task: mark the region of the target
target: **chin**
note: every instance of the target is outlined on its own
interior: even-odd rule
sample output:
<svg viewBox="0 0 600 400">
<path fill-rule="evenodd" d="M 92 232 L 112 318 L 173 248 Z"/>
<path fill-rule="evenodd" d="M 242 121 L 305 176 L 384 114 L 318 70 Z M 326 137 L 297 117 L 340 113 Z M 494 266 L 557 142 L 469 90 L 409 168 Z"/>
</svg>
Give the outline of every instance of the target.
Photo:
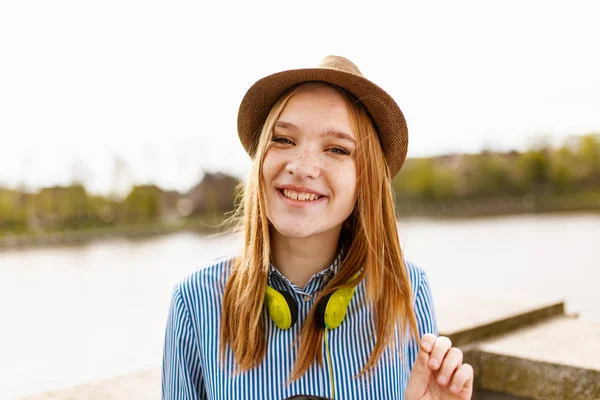
<svg viewBox="0 0 600 400">
<path fill-rule="evenodd" d="M 270 222 L 277 233 L 285 237 L 301 239 L 328 233 L 341 228 L 341 225 L 323 226 L 309 222 L 303 223 L 297 219 L 288 220 L 288 219 L 278 220 Z"/>
<path fill-rule="evenodd" d="M 292 223 L 286 224 L 281 225 L 277 224 L 273 224 L 274 229 L 281 235 L 286 237 L 295 238 L 306 238 L 318 233 L 310 229 L 306 229 L 301 226 L 296 226 Z"/>
</svg>

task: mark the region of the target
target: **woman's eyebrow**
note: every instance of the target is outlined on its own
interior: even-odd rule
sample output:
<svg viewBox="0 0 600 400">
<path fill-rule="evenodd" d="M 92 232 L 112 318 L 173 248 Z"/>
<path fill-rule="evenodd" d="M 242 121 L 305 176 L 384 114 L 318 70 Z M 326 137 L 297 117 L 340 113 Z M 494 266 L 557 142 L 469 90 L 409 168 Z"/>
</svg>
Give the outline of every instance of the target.
<svg viewBox="0 0 600 400">
<path fill-rule="evenodd" d="M 343 132 L 330 130 L 326 132 L 323 136 L 334 136 L 340 139 L 348 140 L 354 144 L 356 144 L 356 142 L 353 137 L 349 134 Z"/>
<path fill-rule="evenodd" d="M 320 136 L 334 136 L 340 139 L 348 140 L 354 144 L 356 143 L 352 135 L 344 132 L 333 130 L 329 130 Z M 279 120 L 275 123 L 275 127 L 286 129 L 289 129 L 297 131 L 300 129 L 292 123 L 284 121 Z"/>
<path fill-rule="evenodd" d="M 275 124 L 275 127 L 278 127 L 286 129 L 291 129 L 298 130 L 298 127 L 293 124 L 289 122 L 283 121 L 278 120 Z"/>
</svg>

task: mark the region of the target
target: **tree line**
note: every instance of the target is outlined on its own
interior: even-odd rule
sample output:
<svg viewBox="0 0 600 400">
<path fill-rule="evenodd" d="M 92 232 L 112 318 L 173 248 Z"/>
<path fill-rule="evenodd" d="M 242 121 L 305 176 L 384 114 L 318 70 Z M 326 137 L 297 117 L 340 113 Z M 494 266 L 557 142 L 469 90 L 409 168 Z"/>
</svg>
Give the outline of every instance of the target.
<svg viewBox="0 0 600 400">
<path fill-rule="evenodd" d="M 544 143 L 524 152 L 513 151 L 505 153 L 486 151 L 476 154 L 463 154 L 417 159 L 409 159 L 393 183 L 396 195 L 399 200 L 437 201 L 455 199 L 475 199 L 532 194 L 543 195 L 553 194 L 558 195 L 568 193 L 600 189 L 600 134 L 589 134 L 584 136 L 570 137 L 560 148 L 554 148 Z"/>
<path fill-rule="evenodd" d="M 489 212 L 549 211 L 570 210 L 600 210 L 600 134 L 592 133 L 570 138 L 557 148 L 543 143 L 524 151 L 497 152 L 485 151 L 478 154 L 458 154 L 409 159 L 392 183 L 400 215 L 421 214 L 439 214 L 441 209 L 450 213 L 470 214 L 483 203 Z M 7 234 L 105 227 L 153 222 L 172 223 L 186 219 L 222 216 L 233 209 L 239 182 L 237 178 L 219 173 L 206 173 L 202 181 L 185 193 L 164 190 L 155 185 L 135 185 L 124 199 L 119 200 L 109 196 L 90 195 L 82 184 L 42 188 L 34 193 L 0 187 L 0 234 Z"/>
</svg>

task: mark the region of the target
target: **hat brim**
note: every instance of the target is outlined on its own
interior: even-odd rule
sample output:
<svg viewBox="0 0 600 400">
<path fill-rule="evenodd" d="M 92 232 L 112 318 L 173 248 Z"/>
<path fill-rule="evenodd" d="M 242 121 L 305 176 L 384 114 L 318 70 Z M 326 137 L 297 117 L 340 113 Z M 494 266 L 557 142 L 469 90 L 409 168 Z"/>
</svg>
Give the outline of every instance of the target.
<svg viewBox="0 0 600 400">
<path fill-rule="evenodd" d="M 408 143 L 408 132 L 405 118 L 400 108 L 391 96 L 381 88 L 364 77 L 351 73 L 330 68 L 307 68 L 279 72 L 260 79 L 247 91 L 240 105 L 238 113 L 238 134 L 242 144 L 250 156 L 254 158 L 260 132 L 269 112 L 277 100 L 290 88 L 301 83 L 312 81 L 319 81 L 328 83 L 341 87 L 349 92 L 362 102 L 372 118 L 379 135 L 381 146 L 392 177 L 400 170 L 406 158 Z"/>
</svg>

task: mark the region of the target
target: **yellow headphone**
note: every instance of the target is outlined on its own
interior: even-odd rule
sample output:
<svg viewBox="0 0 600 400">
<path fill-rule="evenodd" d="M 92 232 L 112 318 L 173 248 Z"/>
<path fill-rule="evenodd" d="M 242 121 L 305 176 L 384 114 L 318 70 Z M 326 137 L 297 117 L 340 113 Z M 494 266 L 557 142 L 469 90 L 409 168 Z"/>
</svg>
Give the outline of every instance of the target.
<svg viewBox="0 0 600 400">
<path fill-rule="evenodd" d="M 355 291 L 356 286 L 340 288 L 320 301 L 317 305 L 318 320 L 328 329 L 334 329 L 338 327 L 346 316 L 347 309 Z M 290 293 L 284 290 L 279 291 L 267 285 L 265 296 L 267 309 L 270 317 L 280 329 L 288 329 L 296 323 L 298 315 L 298 307 L 296 302 Z M 357 272 L 349 281 L 353 281 L 357 278 L 358 274 Z"/>
<path fill-rule="evenodd" d="M 328 330 L 337 328 L 344 319 L 350 302 L 356 289 L 356 285 L 349 287 L 344 287 L 323 298 L 317 305 L 318 321 L 325 327 L 324 336 L 328 365 L 328 369 L 332 396 L 335 400 L 335 384 L 333 378 L 333 368 L 327 335 Z M 279 291 L 267 285 L 265 296 L 265 302 L 270 317 L 279 328 L 285 330 L 294 325 L 297 320 L 298 314 L 298 305 L 289 292 L 284 290 Z M 352 276 L 348 282 L 354 281 L 358 276 L 358 272 Z"/>
</svg>

